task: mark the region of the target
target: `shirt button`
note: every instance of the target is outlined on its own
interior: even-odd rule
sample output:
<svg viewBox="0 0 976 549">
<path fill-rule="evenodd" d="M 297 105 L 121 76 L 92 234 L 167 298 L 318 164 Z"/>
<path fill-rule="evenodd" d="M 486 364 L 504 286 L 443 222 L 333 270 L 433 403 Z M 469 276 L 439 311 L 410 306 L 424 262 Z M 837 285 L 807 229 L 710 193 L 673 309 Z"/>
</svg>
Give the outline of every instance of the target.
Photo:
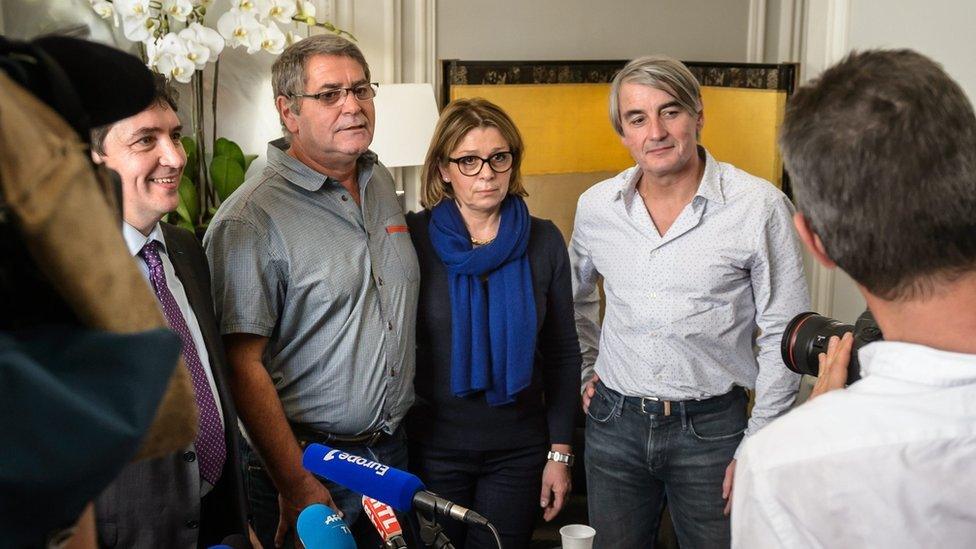
<svg viewBox="0 0 976 549">
<path fill-rule="evenodd" d="M 377 277 L 378 279 L 378 285 L 382 286 L 384 283 L 382 277 Z"/>
<path fill-rule="evenodd" d="M 393 330 L 393 326 L 391 321 L 388 321 L 388 328 L 391 332 Z"/>
<path fill-rule="evenodd" d="M 391 377 L 395 377 L 395 375 L 396 373 L 394 368 L 392 368 L 391 367 L 390 372 Z"/>
<path fill-rule="evenodd" d="M 346 200 L 347 202 L 348 198 L 345 194 L 341 195 L 341 200 L 345 202 Z"/>
<path fill-rule="evenodd" d="M 182 456 L 183 460 L 187 462 L 193 462 L 196 460 L 196 456 L 194 452 L 192 451 L 186 451 Z"/>
<path fill-rule="evenodd" d="M 185 524 L 187 528 L 192 529 L 196 529 L 200 526 L 199 525 L 198 521 L 194 520 L 187 520 Z"/>
</svg>

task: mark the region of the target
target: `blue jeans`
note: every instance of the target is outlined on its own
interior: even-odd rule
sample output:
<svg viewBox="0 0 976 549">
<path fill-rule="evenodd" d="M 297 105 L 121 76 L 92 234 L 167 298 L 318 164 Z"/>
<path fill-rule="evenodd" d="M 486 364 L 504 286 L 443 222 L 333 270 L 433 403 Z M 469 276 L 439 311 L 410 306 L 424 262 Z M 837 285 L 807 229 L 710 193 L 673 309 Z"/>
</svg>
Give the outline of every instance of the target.
<svg viewBox="0 0 976 549">
<path fill-rule="evenodd" d="M 274 538 L 279 518 L 278 493 L 256 451 L 243 442 L 242 459 L 244 466 L 244 483 L 255 532 L 264 547 L 274 549 Z M 377 547 L 382 541 L 364 513 L 360 494 L 327 480 L 319 479 L 330 492 L 334 501 L 344 514 L 343 519 L 353 532 L 358 547 Z M 349 453 L 365 457 L 402 470 L 407 470 L 407 452 L 405 436 L 399 427 L 394 434 L 369 447 L 356 445 L 344 445 L 340 448 Z M 407 516 L 396 513 L 409 543 L 412 537 Z M 288 548 L 298 547 L 294 530 L 290 530 L 282 547 Z"/>
<path fill-rule="evenodd" d="M 743 389 L 737 387 L 727 394 L 702 401 L 674 402 L 667 417 L 662 403 L 633 397 L 626 397 L 598 382 L 587 413 L 585 454 L 590 525 L 596 530 L 594 547 L 620 549 L 651 547 L 656 538 L 661 510 L 667 500 L 680 547 L 692 549 L 730 547 L 730 523 L 723 513 L 722 484 L 726 468 L 732 459 L 747 424 L 747 398 Z"/>
<path fill-rule="evenodd" d="M 545 465 L 548 446 L 543 444 L 513 449 L 480 451 L 456 450 L 418 444 L 411 444 L 410 453 L 411 470 L 424 481 L 427 489 L 453 502 L 482 514 L 496 527 L 505 549 L 523 549 L 529 546 L 535 524 L 541 513 L 539 503 L 543 469 Z M 493 549 L 498 546 L 487 528 L 467 525 L 454 520 L 437 517 L 438 522 L 444 527 L 444 532 L 455 547 L 469 549 Z"/>
</svg>

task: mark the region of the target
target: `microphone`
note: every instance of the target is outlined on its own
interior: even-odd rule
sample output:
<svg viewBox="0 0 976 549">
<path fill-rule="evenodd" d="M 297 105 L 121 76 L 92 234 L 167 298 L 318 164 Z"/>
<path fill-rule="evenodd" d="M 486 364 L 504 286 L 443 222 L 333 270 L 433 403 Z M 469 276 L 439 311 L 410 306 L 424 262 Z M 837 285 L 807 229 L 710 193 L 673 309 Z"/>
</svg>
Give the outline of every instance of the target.
<svg viewBox="0 0 976 549">
<path fill-rule="evenodd" d="M 488 521 L 478 513 L 456 504 L 427 491 L 421 480 L 414 475 L 377 462 L 320 444 L 309 444 L 303 455 L 303 467 L 314 474 L 342 485 L 354 491 L 385 503 L 402 512 L 406 512 L 415 507 L 471 524 L 480 525 L 487 525 Z"/>
<path fill-rule="evenodd" d="M 356 544 L 349 528 L 334 510 L 323 504 L 314 504 L 305 508 L 299 515 L 297 521 L 297 531 L 299 539 L 307 549 L 356 549 Z"/>
<path fill-rule="evenodd" d="M 380 535 L 387 549 L 398 549 L 407 547 L 400 524 L 392 508 L 388 505 L 367 496 L 362 496 L 362 502 L 365 513 Z"/>
</svg>

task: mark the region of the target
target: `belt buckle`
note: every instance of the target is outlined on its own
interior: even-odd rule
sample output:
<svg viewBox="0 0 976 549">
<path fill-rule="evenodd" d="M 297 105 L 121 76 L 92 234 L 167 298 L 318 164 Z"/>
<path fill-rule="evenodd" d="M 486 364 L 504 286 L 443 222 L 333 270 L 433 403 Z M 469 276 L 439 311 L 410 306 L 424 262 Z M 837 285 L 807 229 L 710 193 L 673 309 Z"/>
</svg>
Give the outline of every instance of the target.
<svg viewBox="0 0 976 549">
<path fill-rule="evenodd" d="M 363 442 L 364 446 L 371 447 L 377 442 L 382 435 L 382 430 L 376 430 Z"/>
<path fill-rule="evenodd" d="M 646 401 L 651 401 L 663 403 L 664 413 L 663 415 L 667 417 L 671 415 L 671 401 L 663 400 L 658 397 L 641 397 L 641 412 L 648 416 L 648 413 L 645 407 Z"/>
<path fill-rule="evenodd" d="M 648 414 L 648 413 L 645 407 L 646 401 L 649 401 L 660 402 L 660 399 L 656 397 L 641 397 L 641 412 L 646 415 Z"/>
</svg>

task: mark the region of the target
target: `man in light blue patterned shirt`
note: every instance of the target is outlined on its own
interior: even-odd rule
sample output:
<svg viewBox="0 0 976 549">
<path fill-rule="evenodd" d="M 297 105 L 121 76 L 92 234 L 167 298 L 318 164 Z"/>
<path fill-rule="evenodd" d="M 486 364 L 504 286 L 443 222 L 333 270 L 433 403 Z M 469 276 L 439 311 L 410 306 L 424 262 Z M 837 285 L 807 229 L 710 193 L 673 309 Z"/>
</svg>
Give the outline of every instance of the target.
<svg viewBox="0 0 976 549">
<path fill-rule="evenodd" d="M 786 196 L 768 182 L 715 159 L 697 142 L 704 120 L 699 84 L 683 63 L 659 55 L 632 60 L 613 80 L 610 98 L 611 122 L 638 165 L 589 189 L 580 197 L 570 246 L 577 322 L 584 359 L 584 408 L 587 412 L 586 461 L 590 523 L 597 530 L 596 547 L 645 547 L 655 539 L 661 508 L 668 502 L 681 547 L 728 547 L 730 540 L 728 512 L 737 448 L 742 440 L 785 411 L 793 402 L 800 378 L 786 369 L 779 356 L 780 337 L 791 317 L 810 308 L 800 252 L 791 221 L 793 208 Z M 597 282 L 602 278 L 606 297 L 605 317 L 601 331 Z M 745 389 L 755 390 L 756 400 L 749 418 Z"/>
</svg>

